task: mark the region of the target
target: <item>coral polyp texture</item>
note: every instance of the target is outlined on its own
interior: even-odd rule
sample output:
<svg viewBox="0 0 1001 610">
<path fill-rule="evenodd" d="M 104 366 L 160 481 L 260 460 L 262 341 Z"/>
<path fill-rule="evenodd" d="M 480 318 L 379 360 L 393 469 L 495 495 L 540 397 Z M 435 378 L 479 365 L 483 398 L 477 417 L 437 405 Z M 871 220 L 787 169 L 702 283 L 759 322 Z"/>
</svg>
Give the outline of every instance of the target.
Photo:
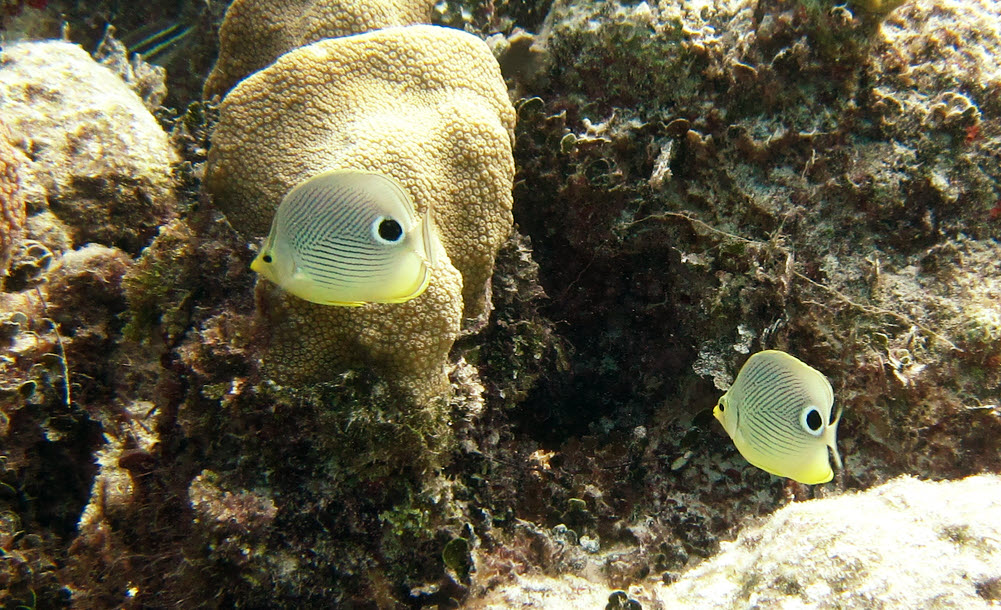
<svg viewBox="0 0 1001 610">
<path fill-rule="evenodd" d="M 223 101 L 210 155 L 206 186 L 235 229 L 248 238 L 265 237 L 280 199 L 296 184 L 320 172 L 335 169 L 356 169 L 383 173 L 397 180 L 414 201 L 420 214 L 431 214 L 449 259 L 433 270 L 428 293 L 402 305 L 373 305 L 346 310 L 280 297 L 268 311 L 273 347 L 268 359 L 276 376 L 286 380 L 318 379 L 338 366 L 360 362 L 374 365 L 394 378 L 412 378 L 441 387 L 446 354 L 459 331 L 461 318 L 479 318 L 488 312 L 488 285 L 497 251 L 512 227 L 513 133 L 515 117 L 495 60 L 481 40 L 457 30 L 430 26 L 409 26 L 326 40 L 292 51 L 240 83 Z"/>
<path fill-rule="evenodd" d="M 220 52 L 218 60 L 204 86 L 204 98 L 224 94 L 243 78 L 270 64 L 285 52 L 324 39 L 357 34 L 386 27 L 428 23 L 433 3 L 426 0 L 235 0 L 229 7 L 219 33 L 220 41 Z"/>
<path fill-rule="evenodd" d="M 10 261 L 12 250 L 21 238 L 25 220 L 25 206 L 18 171 L 23 155 L 11 145 L 10 140 L 12 136 L 4 123 L 0 120 L 0 281 L 6 274 L 8 265 Z"/>
</svg>

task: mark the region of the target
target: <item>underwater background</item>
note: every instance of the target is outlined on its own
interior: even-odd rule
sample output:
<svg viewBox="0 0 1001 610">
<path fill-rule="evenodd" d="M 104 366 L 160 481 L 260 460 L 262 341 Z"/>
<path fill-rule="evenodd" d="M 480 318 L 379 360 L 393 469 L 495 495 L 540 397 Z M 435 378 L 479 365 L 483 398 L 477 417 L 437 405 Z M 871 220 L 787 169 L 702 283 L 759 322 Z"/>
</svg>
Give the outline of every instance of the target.
<svg viewBox="0 0 1001 610">
<path fill-rule="evenodd" d="M 996 607 L 1001 601 L 1001 124 L 1001 5 L 992 0 L 451 1 L 241 0 L 157 1 L 0 0 L 0 602 L 3 608 L 495 608 Z M 365 160 L 414 177 L 412 187 L 434 202 L 449 258 L 424 295 L 408 303 L 347 308 L 303 306 L 249 270 L 270 222 L 267 204 L 299 172 L 356 154 L 335 136 L 354 129 L 380 153 Z M 711 412 L 750 354 L 767 348 L 787 351 L 827 375 L 842 415 L 837 442 L 845 467 L 825 485 L 801 486 L 748 465 Z M 399 47 L 381 69 L 445 111 L 417 116 L 403 112 L 362 63 L 354 39 Z"/>
</svg>

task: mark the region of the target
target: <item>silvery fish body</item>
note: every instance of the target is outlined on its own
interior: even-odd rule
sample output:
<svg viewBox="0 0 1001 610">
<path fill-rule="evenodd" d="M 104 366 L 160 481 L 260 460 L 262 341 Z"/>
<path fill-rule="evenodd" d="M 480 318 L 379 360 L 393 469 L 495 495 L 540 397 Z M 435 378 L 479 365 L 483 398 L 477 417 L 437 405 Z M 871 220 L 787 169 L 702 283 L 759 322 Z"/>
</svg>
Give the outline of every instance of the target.
<svg viewBox="0 0 1001 610">
<path fill-rule="evenodd" d="M 752 355 L 741 369 L 733 385 L 720 399 L 713 414 L 722 424 L 741 454 L 752 464 L 770 473 L 810 484 L 825 483 L 833 478 L 828 448 L 840 470 L 842 465 L 836 444 L 840 413 L 833 414 L 834 393 L 831 385 L 823 374 L 787 353 L 775 350 L 766 350 Z"/>
<path fill-rule="evenodd" d="M 419 296 L 428 285 L 432 268 L 436 265 L 441 245 L 428 214 L 419 219 L 413 201 L 395 180 L 380 173 L 349 170 L 335 170 L 316 175 L 291 189 L 279 206 L 266 242 L 251 266 L 254 270 L 299 298 L 319 304 L 354 306 L 372 302 L 391 303 L 405 302 Z"/>
</svg>

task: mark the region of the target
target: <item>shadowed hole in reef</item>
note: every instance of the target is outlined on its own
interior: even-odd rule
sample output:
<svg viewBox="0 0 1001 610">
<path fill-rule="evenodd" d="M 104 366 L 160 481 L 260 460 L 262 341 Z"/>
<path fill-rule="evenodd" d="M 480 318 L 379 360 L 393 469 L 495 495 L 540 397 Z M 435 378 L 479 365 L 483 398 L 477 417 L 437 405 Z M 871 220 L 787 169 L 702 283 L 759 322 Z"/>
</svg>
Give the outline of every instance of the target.
<svg viewBox="0 0 1001 610">
<path fill-rule="evenodd" d="M 518 432 L 550 446 L 572 437 L 650 425 L 652 414 L 666 403 L 678 403 L 684 385 L 690 383 L 699 342 L 693 338 L 718 329 L 704 328 L 711 322 L 700 308 L 702 295 L 717 287 L 715 277 L 682 262 L 677 233 L 688 228 L 654 223 L 633 229 L 624 224 L 636 216 L 647 190 L 635 177 L 651 175 L 653 161 L 641 138 L 563 149 L 566 126 L 575 122 L 563 106 L 548 108 L 542 103 L 525 103 L 520 110 L 515 155 L 520 175 L 514 189 L 514 217 L 521 233 L 530 237 L 534 260 L 539 266 L 539 281 L 548 297 L 541 311 L 565 346 L 566 370 L 548 369 L 512 416 Z M 706 248 L 697 235 L 684 233 L 685 240 Z"/>
<path fill-rule="evenodd" d="M 24 523 L 35 521 L 40 528 L 49 530 L 66 539 L 75 533 L 80 515 L 89 498 L 92 484 L 98 470 L 92 456 L 102 441 L 100 427 L 88 418 L 77 420 L 53 417 L 46 423 L 51 427 L 65 428 L 57 431 L 62 439 L 54 442 L 40 437 L 28 451 L 35 456 L 31 467 L 20 472 L 17 483 L 6 482 L 17 489 L 17 509 Z M 19 411 L 11 415 L 11 429 L 27 426 L 36 427 L 37 423 L 27 417 L 18 417 Z M 66 425 L 60 425 L 56 419 L 62 419 Z M 28 434 L 16 436 L 25 439 Z"/>
<path fill-rule="evenodd" d="M 545 444 L 558 444 L 571 437 L 617 429 L 626 430 L 649 423 L 650 415 L 674 394 L 683 379 L 691 374 L 691 366 L 697 355 L 684 321 L 691 320 L 672 280 L 670 269 L 678 264 L 677 255 L 660 243 L 629 244 L 620 251 L 599 248 L 586 255 L 561 237 L 538 229 L 547 219 L 518 218 L 523 227 L 530 232 L 540 270 L 540 281 L 550 299 L 543 313 L 555 323 L 556 332 L 571 348 L 567 356 L 569 370 L 547 372 L 513 415 L 520 433 Z"/>
</svg>

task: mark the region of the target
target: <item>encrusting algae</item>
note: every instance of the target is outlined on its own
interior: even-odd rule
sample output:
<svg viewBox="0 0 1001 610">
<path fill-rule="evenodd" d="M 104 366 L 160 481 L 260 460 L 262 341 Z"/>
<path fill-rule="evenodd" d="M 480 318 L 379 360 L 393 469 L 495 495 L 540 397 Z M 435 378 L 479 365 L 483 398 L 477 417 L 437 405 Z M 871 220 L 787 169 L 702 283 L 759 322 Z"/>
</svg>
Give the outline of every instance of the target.
<svg viewBox="0 0 1001 610">
<path fill-rule="evenodd" d="M 22 169 L 22 189 L 29 211 L 49 210 L 64 224 L 74 248 L 93 242 L 116 247 L 134 256 L 152 240 L 158 228 L 176 214 L 177 198 L 171 167 L 179 158 L 162 128 L 137 94 L 113 71 L 95 62 L 79 45 L 58 41 L 27 41 L 5 44 L 0 51 L 0 95 L 4 120 L 31 151 L 32 163 Z"/>
</svg>

